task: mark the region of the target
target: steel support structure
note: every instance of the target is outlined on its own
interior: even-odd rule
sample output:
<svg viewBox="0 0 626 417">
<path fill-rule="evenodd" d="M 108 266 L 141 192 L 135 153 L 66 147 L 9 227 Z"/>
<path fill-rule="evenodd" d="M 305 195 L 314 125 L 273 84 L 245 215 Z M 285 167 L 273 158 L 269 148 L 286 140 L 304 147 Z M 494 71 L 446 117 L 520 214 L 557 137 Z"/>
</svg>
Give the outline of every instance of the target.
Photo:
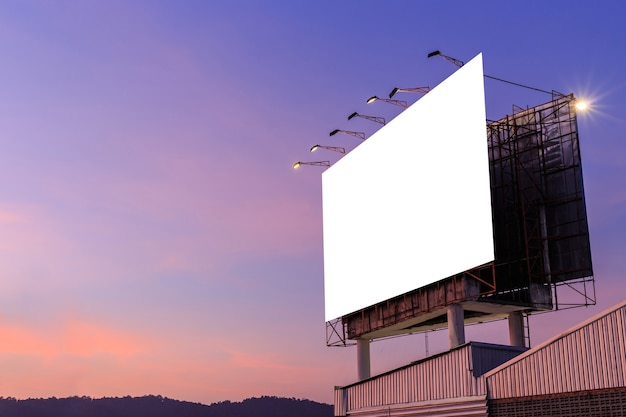
<svg viewBox="0 0 626 417">
<path fill-rule="evenodd" d="M 591 260 L 589 237 L 584 195 L 574 96 L 554 92 L 553 101 L 528 109 L 514 108 L 513 115 L 488 124 L 488 136 L 496 251 L 497 290 L 493 298 L 551 309 L 560 309 L 595 304 L 595 288 Z M 549 300 L 545 299 L 549 290 Z"/>
</svg>

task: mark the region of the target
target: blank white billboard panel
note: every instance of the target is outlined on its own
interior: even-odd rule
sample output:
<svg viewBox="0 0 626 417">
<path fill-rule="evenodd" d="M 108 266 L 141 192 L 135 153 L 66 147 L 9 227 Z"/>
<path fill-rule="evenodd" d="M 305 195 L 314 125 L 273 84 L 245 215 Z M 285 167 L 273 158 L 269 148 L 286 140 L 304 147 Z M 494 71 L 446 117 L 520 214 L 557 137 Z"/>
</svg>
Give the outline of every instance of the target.
<svg viewBox="0 0 626 417">
<path fill-rule="evenodd" d="M 494 260 L 494 252 L 487 145 L 482 56 L 478 55 L 322 174 L 325 302 L 325 319 L 329 321 Z"/>
</svg>

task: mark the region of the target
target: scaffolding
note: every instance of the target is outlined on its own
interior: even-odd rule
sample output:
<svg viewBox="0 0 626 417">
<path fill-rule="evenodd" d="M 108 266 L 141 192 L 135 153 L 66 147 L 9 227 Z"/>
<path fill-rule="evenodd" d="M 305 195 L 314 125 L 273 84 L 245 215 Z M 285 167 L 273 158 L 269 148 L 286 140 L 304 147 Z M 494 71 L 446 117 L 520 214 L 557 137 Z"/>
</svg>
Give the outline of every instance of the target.
<svg viewBox="0 0 626 417">
<path fill-rule="evenodd" d="M 497 292 L 491 297 L 505 301 L 526 304 L 537 304 L 537 293 L 550 293 L 552 306 L 545 306 L 556 309 L 595 304 L 595 293 L 584 192 L 574 96 L 554 93 L 552 101 L 527 109 L 514 108 L 513 115 L 487 124 L 496 261 Z"/>
</svg>

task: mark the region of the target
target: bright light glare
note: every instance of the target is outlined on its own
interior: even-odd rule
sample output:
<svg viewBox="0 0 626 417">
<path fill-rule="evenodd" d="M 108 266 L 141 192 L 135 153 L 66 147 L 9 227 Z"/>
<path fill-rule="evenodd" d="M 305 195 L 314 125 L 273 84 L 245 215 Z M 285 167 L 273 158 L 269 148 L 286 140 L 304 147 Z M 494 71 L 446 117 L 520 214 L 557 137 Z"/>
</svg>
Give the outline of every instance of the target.
<svg viewBox="0 0 626 417">
<path fill-rule="evenodd" d="M 587 102 L 585 101 L 577 100 L 576 105 L 576 109 L 582 111 L 586 110 L 589 107 Z"/>
<path fill-rule="evenodd" d="M 293 164 L 293 169 L 297 169 L 301 164 L 301 162 L 297 162 Z"/>
</svg>

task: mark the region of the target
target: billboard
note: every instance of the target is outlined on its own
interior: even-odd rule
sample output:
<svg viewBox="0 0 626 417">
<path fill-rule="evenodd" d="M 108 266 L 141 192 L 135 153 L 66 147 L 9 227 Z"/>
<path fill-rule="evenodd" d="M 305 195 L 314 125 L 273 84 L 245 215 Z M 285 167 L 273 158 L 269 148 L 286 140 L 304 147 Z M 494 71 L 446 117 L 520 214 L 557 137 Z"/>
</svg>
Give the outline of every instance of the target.
<svg viewBox="0 0 626 417">
<path fill-rule="evenodd" d="M 482 55 L 478 55 L 322 174 L 325 314 L 326 322 L 494 260 L 494 250 L 484 92 Z"/>
</svg>

